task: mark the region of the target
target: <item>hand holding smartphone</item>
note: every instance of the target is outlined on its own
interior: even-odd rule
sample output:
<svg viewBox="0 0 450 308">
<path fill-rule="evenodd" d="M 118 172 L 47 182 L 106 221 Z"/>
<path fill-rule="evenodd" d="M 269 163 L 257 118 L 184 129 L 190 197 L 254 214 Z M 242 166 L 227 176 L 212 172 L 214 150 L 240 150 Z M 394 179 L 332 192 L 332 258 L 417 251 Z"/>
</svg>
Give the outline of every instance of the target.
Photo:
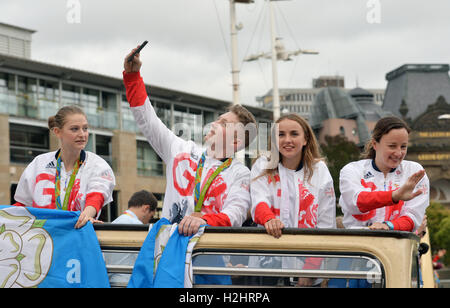
<svg viewBox="0 0 450 308">
<path fill-rule="evenodd" d="M 127 60 L 127 62 L 132 62 L 135 56 L 140 53 L 140 52 L 148 43 L 148 41 L 144 41 L 139 47 Z"/>
</svg>

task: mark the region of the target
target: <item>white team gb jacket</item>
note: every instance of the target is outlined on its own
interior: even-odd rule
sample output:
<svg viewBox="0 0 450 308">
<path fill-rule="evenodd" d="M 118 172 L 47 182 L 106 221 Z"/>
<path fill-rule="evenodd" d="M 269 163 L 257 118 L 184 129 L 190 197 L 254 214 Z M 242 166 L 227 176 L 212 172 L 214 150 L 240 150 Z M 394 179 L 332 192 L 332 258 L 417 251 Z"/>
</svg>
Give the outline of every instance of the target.
<svg viewBox="0 0 450 308">
<path fill-rule="evenodd" d="M 86 200 L 90 200 L 89 204 L 96 204 L 97 212 L 99 216 L 101 208 L 112 201 L 112 194 L 115 184 L 115 178 L 112 170 L 105 160 L 93 153 L 86 151 L 81 151 L 81 157 L 82 163 L 76 177 L 69 202 L 69 211 L 82 211 L 86 205 Z M 14 199 L 23 205 L 31 207 L 55 209 L 55 182 L 57 159 L 58 152 L 51 152 L 37 156 L 27 167 L 24 171 L 21 177 L 15 193 Z M 62 163 L 61 172 L 61 200 L 64 200 L 65 194 L 65 189 L 72 173 L 66 173 L 64 167 L 64 163 Z"/>
<path fill-rule="evenodd" d="M 422 180 L 416 185 L 416 190 L 422 190 L 422 194 L 412 200 L 405 202 L 401 201 L 397 204 L 393 204 L 391 191 L 395 190 L 404 184 L 411 175 L 423 169 L 421 165 L 415 162 L 403 160 L 400 165 L 385 176 L 376 166 L 370 158 L 347 164 L 341 171 L 340 176 L 340 187 L 341 195 L 339 203 L 344 213 L 344 218 L 343 223 L 346 228 L 365 227 L 375 222 L 394 221 L 401 217 L 407 216 L 414 224 L 414 229 L 416 229 L 421 225 L 426 209 L 429 204 L 429 180 L 426 174 Z M 370 210 L 361 211 L 365 204 L 375 203 L 376 201 L 388 205 Z M 373 194 L 365 194 L 362 192 L 380 192 Z"/>
<path fill-rule="evenodd" d="M 162 215 L 172 223 L 179 223 L 184 216 L 192 214 L 195 210 L 194 197 L 193 197 L 196 173 L 199 161 L 205 149 L 191 141 L 186 141 L 176 136 L 158 117 L 147 95 L 144 83 L 139 73 L 124 73 L 124 82 L 127 89 L 127 96 L 134 117 L 139 128 L 150 144 L 166 165 L 166 178 L 167 182 L 164 200 Z M 207 216 L 207 223 L 214 226 L 241 226 L 246 219 L 250 204 L 249 184 L 250 170 L 239 161 L 233 160 L 231 166 L 220 173 L 212 183 L 205 197 L 201 213 Z M 202 174 L 201 189 L 208 178 L 223 162 L 207 156 L 205 162 Z"/>
<path fill-rule="evenodd" d="M 336 205 L 333 181 L 325 162 L 320 161 L 315 164 L 312 178 L 308 181 L 305 177 L 304 167 L 294 173 L 293 183 L 285 183 L 292 180 L 286 173 L 294 171 L 287 170 L 280 162 L 278 165 L 278 170 L 273 177 L 275 182 L 268 176 L 260 176 L 266 168 L 268 161 L 266 157 L 262 156 L 255 163 L 252 168 L 251 177 L 252 216 L 254 221 L 260 225 L 264 225 L 268 218 L 273 217 L 280 219 L 286 227 L 303 228 L 335 228 L 336 224 Z M 290 200 L 294 200 L 293 195 L 295 195 L 295 203 Z"/>
</svg>

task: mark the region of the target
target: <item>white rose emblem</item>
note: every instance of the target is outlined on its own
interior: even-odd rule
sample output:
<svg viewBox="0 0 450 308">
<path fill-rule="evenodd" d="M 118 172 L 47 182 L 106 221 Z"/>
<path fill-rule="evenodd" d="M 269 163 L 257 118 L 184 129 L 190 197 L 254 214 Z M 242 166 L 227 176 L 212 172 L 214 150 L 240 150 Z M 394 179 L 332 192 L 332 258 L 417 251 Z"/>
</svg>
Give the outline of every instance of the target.
<svg viewBox="0 0 450 308">
<path fill-rule="evenodd" d="M 46 277 L 52 263 L 53 249 L 53 242 L 48 232 L 43 227 L 45 220 L 38 220 L 25 207 L 13 207 L 0 210 L 0 288 L 30 288 L 38 286 Z"/>
</svg>

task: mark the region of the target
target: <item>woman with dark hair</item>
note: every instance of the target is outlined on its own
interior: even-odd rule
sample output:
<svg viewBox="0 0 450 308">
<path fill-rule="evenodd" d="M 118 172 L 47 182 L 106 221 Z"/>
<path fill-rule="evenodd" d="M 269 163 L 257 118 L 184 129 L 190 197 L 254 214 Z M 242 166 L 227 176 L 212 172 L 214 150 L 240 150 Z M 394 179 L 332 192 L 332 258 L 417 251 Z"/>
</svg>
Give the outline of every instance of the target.
<svg viewBox="0 0 450 308">
<path fill-rule="evenodd" d="M 100 214 L 102 207 L 112 201 L 112 194 L 115 184 L 115 179 L 112 169 L 102 158 L 95 154 L 84 150 L 87 143 L 89 134 L 87 117 L 81 109 L 75 106 L 67 106 L 60 109 L 56 115 L 49 118 L 48 123 L 50 131 L 54 133 L 60 142 L 60 150 L 37 156 L 27 167 L 22 174 L 15 193 L 16 206 L 23 206 L 74 211 L 82 212 L 74 228 L 81 228 L 89 221 L 93 222 Z"/>
<path fill-rule="evenodd" d="M 410 129 L 406 123 L 397 117 L 386 117 L 378 121 L 373 131 L 371 140 L 366 144 L 363 160 L 350 163 L 341 170 L 340 177 L 340 187 L 341 195 L 339 203 L 344 213 L 344 218 L 343 222 L 346 228 L 368 227 L 373 230 L 391 230 L 412 231 L 418 228 L 422 222 L 425 211 L 429 203 L 429 181 L 422 166 L 415 162 L 403 160 L 407 153 Z"/>
</svg>

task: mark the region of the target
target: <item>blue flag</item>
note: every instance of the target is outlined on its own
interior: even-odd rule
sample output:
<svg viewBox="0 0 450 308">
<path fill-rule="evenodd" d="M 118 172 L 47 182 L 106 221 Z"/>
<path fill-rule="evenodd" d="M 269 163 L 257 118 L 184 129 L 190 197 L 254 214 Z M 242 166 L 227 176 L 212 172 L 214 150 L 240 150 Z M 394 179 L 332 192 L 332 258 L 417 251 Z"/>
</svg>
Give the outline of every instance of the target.
<svg viewBox="0 0 450 308">
<path fill-rule="evenodd" d="M 180 235 L 178 231 L 178 224 L 172 224 L 165 218 L 161 218 L 151 229 L 144 242 L 134 266 L 133 272 L 128 285 L 129 288 L 175 288 L 192 287 L 192 272 L 191 259 L 192 251 L 196 243 L 205 230 L 203 225 L 195 235 L 189 236 Z"/>
<path fill-rule="evenodd" d="M 156 271 L 155 260 L 155 245 L 156 237 L 159 232 L 161 227 L 171 224 L 167 219 L 163 218 L 153 225 L 142 246 L 139 254 L 134 266 L 133 271 L 128 284 L 128 288 L 154 288 L 154 271 Z"/>
<path fill-rule="evenodd" d="M 0 206 L 0 288 L 20 287 L 31 288 L 105 288 L 110 286 L 105 264 L 96 234 L 90 222 L 81 229 L 75 229 L 74 227 L 79 217 L 79 212 L 72 212 L 56 210 L 20 207 Z"/>
</svg>

